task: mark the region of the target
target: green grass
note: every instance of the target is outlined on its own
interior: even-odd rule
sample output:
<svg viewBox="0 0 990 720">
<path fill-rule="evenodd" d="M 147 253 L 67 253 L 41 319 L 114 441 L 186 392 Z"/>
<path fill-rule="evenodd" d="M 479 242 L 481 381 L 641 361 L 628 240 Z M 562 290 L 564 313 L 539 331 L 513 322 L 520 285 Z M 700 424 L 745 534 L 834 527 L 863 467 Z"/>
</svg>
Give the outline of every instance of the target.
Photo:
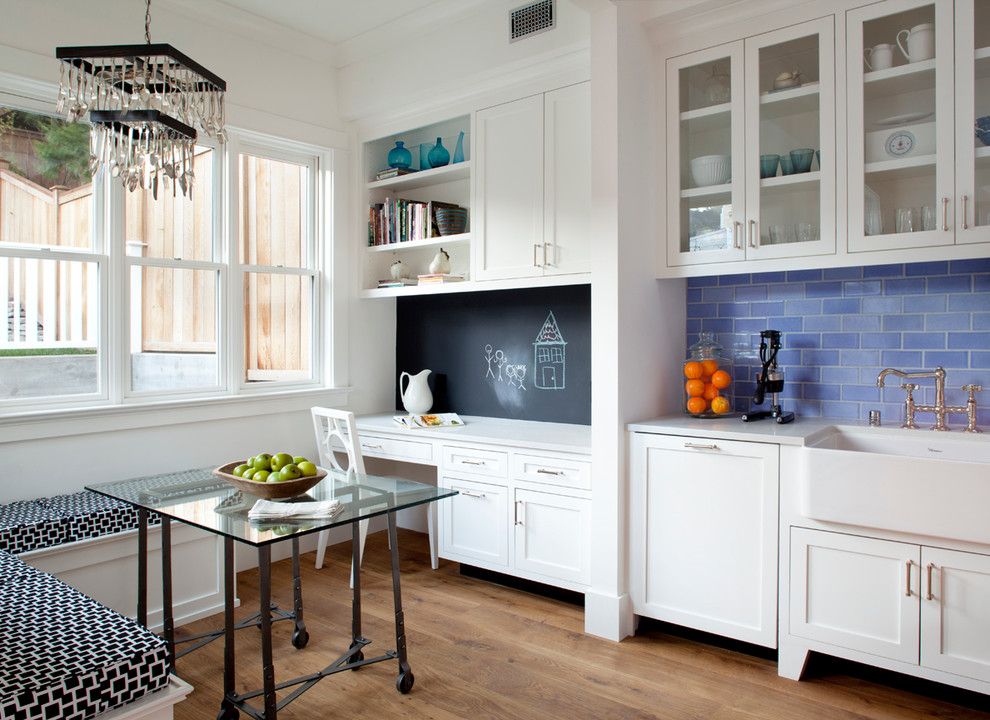
<svg viewBox="0 0 990 720">
<path fill-rule="evenodd" d="M 97 353 L 96 348 L 76 348 L 60 347 L 58 348 L 1 349 L 0 350 L 0 357 L 17 357 L 40 356 L 65 355 L 92 355 Z"/>
</svg>

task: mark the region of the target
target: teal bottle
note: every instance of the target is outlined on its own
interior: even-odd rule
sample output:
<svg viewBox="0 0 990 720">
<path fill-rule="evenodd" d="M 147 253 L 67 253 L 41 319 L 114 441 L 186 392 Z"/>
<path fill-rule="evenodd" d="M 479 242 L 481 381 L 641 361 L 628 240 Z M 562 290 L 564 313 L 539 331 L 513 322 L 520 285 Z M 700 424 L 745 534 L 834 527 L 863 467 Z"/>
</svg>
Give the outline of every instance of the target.
<svg viewBox="0 0 990 720">
<path fill-rule="evenodd" d="M 463 146 L 465 132 L 461 131 L 458 137 L 452 162 L 455 164 L 465 161 Z"/>
<path fill-rule="evenodd" d="M 410 151 L 404 147 L 404 141 L 396 141 L 396 146 L 388 153 L 387 160 L 389 167 L 402 169 L 406 169 L 410 167 L 412 163 L 412 156 Z"/>
<path fill-rule="evenodd" d="M 442 144 L 441 138 L 438 136 L 436 144 L 429 152 L 428 159 L 431 168 L 435 168 L 447 165 L 450 161 L 450 154 Z"/>
</svg>

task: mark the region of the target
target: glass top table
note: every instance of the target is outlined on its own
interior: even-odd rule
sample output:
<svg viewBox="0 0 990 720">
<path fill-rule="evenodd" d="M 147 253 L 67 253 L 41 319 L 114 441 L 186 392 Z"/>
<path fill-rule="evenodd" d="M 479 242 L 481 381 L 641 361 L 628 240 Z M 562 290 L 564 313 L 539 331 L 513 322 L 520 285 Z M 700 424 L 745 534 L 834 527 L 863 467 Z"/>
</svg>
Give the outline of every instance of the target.
<svg viewBox="0 0 990 720">
<path fill-rule="evenodd" d="M 238 490 L 213 473 L 211 467 L 108 483 L 88 485 L 86 489 L 210 532 L 258 547 L 344 525 L 456 495 L 456 491 L 405 479 L 332 471 L 317 485 L 301 496 L 281 502 L 307 502 L 337 499 L 343 504 L 341 510 L 331 518 L 319 519 L 248 520 L 248 512 L 259 498 Z"/>
</svg>

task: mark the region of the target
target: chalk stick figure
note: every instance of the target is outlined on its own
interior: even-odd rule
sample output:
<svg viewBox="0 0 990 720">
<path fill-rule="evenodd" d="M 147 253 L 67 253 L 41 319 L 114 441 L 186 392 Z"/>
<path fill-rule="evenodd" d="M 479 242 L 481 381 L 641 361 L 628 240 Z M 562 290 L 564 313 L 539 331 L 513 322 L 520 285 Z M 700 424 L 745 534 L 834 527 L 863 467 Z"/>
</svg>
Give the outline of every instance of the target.
<svg viewBox="0 0 990 720">
<path fill-rule="evenodd" d="M 485 348 L 485 356 L 488 364 L 487 369 L 486 378 L 490 377 L 495 380 L 496 377 L 492 368 L 492 363 L 494 358 L 492 345 L 486 343 Z"/>
</svg>

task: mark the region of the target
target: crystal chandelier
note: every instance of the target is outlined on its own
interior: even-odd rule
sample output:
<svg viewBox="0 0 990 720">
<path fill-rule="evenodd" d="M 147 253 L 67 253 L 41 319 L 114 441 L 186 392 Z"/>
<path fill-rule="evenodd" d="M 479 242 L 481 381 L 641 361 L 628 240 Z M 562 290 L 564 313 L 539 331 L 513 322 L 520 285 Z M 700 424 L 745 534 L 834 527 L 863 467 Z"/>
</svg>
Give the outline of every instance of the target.
<svg viewBox="0 0 990 720">
<path fill-rule="evenodd" d="M 90 151 L 92 172 L 103 167 L 130 191 L 143 188 L 151 191 L 156 200 L 160 189 L 191 198 L 194 179 L 193 161 L 198 129 L 221 143 L 226 141 L 224 109 L 226 82 L 167 43 L 150 43 L 150 0 L 146 0 L 145 29 L 146 44 L 100 46 L 58 47 L 55 56 L 61 61 L 57 112 L 72 123 L 88 114 L 93 127 Z"/>
</svg>

